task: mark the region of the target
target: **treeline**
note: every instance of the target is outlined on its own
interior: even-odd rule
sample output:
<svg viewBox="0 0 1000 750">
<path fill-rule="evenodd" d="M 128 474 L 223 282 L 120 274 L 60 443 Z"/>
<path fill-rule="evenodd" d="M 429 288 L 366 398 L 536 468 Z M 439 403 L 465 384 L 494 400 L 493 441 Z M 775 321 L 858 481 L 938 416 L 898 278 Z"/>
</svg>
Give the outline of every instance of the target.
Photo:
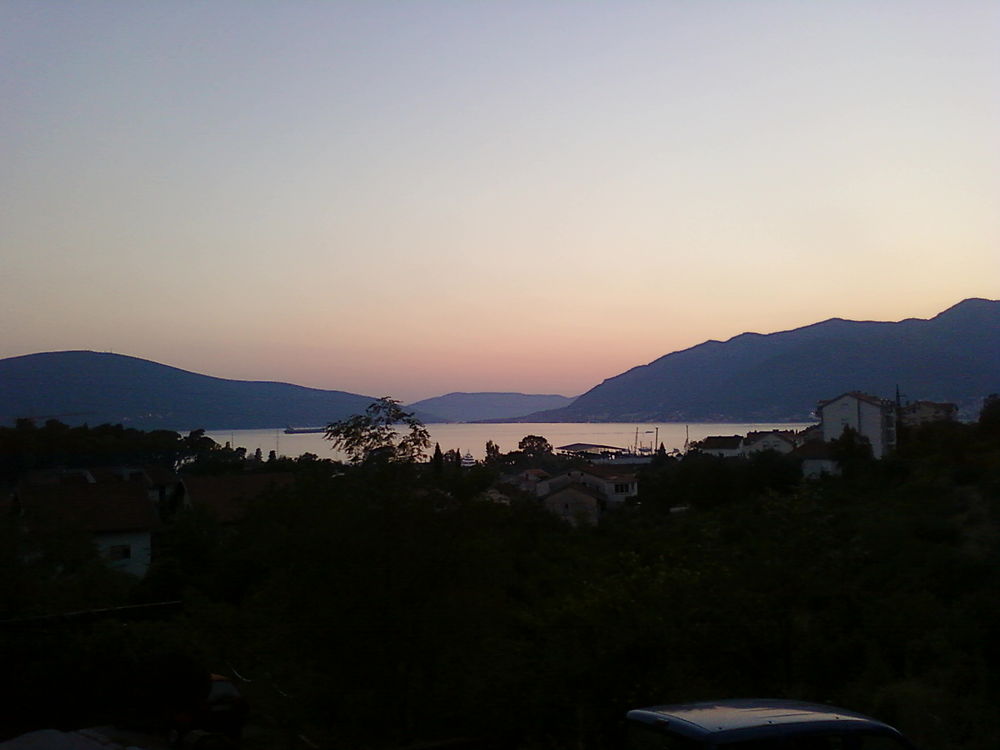
<svg viewBox="0 0 1000 750">
<path fill-rule="evenodd" d="M 878 462 L 850 443 L 842 446 L 846 475 L 803 484 L 785 458 L 769 454 L 752 460 L 662 457 L 642 472 L 638 502 L 608 513 L 597 527 L 571 528 L 543 511 L 534 499 L 508 492 L 509 503 L 485 499 L 483 492 L 497 478 L 494 468 L 377 461 L 345 466 L 313 459 L 300 464 L 294 488 L 260 499 L 237 528 L 223 528 L 195 507 L 164 532 L 154 567 L 141 583 L 97 586 L 98 568 L 85 567 L 98 606 L 182 599 L 184 613 L 156 622 L 62 620 L 4 630 L 2 659 L 12 676 L 1 704 L 30 714 L 40 695 L 80 696 L 72 721 L 139 711 L 131 686 L 179 669 L 238 672 L 252 704 L 257 734 L 248 731 L 247 746 L 300 748 L 302 736 L 321 747 L 388 748 L 463 737 L 496 747 L 600 749 L 618 746 L 621 717 L 632 706 L 725 697 L 788 697 L 844 704 L 895 724 L 925 748 L 987 750 L 1000 734 L 1000 554 L 1000 433 L 994 407 L 976 424 L 931 424 L 907 433 L 895 455 Z M 41 571 L 0 543 L 6 582 L 18 580 L 43 596 L 85 569 L 54 565 Z M 120 699 L 101 702 L 100 688 Z"/>
<path fill-rule="evenodd" d="M 268 470 L 289 470 L 297 463 L 319 459 L 313 454 L 305 454 L 297 459 L 276 456 L 274 450 L 265 458 L 259 449 L 252 455 L 243 447 L 218 444 L 205 434 L 205 429 L 192 430 L 186 435 L 167 430 L 144 431 L 115 424 L 69 426 L 52 418 L 40 425 L 29 419 L 18 419 L 13 427 L 0 426 L 0 485 L 14 483 L 34 471 L 120 466 L 156 466 L 188 473 L 215 474 L 259 469 L 261 464 L 268 464 Z"/>
<path fill-rule="evenodd" d="M 148 432 L 116 425 L 104 424 L 92 428 L 87 425 L 72 427 L 51 418 L 40 426 L 30 419 L 19 419 L 13 427 L 0 427 L 0 482 L 17 480 L 30 471 L 60 467 L 75 468 L 121 464 L 157 464 L 172 468 L 197 454 L 196 440 L 191 436 L 185 438 L 175 432 L 163 430 Z"/>
</svg>

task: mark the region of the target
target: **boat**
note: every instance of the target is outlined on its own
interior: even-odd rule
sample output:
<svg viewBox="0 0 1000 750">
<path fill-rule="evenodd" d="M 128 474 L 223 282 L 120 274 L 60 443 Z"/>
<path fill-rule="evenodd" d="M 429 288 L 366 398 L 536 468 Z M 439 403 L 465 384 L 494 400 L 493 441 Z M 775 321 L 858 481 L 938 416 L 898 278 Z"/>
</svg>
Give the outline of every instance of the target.
<svg viewBox="0 0 1000 750">
<path fill-rule="evenodd" d="M 328 429 L 325 427 L 318 427 L 298 428 L 287 426 L 284 430 L 284 434 L 306 434 L 325 433 Z"/>
</svg>

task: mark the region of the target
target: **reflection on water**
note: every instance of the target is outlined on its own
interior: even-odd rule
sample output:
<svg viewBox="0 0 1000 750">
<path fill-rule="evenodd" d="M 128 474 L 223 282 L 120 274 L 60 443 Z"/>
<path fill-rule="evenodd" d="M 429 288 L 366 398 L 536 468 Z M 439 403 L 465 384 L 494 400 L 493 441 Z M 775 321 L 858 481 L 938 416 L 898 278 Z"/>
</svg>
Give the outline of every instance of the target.
<svg viewBox="0 0 1000 750">
<path fill-rule="evenodd" d="M 504 452 L 516 450 L 519 441 L 526 435 L 542 435 L 555 447 L 577 442 L 592 443 L 624 448 L 654 449 L 661 442 L 667 451 L 683 449 L 687 436 L 692 442 L 711 435 L 742 435 L 753 430 L 787 429 L 802 430 L 808 423 L 646 423 L 490 423 L 486 424 L 428 424 L 432 446 L 436 441 L 444 452 L 453 449 L 471 453 L 477 460 L 485 457 L 485 443 L 491 439 Z M 282 429 L 211 431 L 206 434 L 220 444 L 229 443 L 235 447 L 245 447 L 250 454 L 259 448 L 266 457 L 272 449 L 277 455 L 296 457 L 306 452 L 313 453 L 322 458 L 344 458 L 334 452 L 322 433 L 300 434 L 285 434 Z"/>
</svg>

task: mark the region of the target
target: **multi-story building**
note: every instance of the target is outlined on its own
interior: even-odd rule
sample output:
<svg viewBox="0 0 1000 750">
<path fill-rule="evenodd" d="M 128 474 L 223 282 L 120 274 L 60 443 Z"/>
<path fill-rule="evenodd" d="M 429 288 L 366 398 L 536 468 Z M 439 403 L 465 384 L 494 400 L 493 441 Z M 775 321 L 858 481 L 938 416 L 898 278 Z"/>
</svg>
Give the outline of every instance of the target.
<svg viewBox="0 0 1000 750">
<path fill-rule="evenodd" d="M 816 408 L 821 420 L 824 441 L 828 442 L 839 438 L 847 428 L 851 428 L 868 441 L 871 446 L 873 456 L 877 459 L 882 458 L 896 446 L 896 411 L 894 402 L 859 392 L 849 392 L 829 400 L 820 402 Z"/>
</svg>

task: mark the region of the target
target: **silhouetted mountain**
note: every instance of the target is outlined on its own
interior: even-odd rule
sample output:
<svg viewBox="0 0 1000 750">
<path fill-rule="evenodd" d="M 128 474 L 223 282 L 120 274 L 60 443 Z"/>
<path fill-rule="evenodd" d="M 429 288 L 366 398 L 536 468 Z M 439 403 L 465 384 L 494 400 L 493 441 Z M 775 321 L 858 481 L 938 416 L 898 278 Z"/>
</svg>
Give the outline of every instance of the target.
<svg viewBox="0 0 1000 750">
<path fill-rule="evenodd" d="M 817 402 L 854 389 L 892 398 L 897 385 L 907 399 L 953 401 L 973 414 L 984 395 L 1000 391 L 1000 302 L 970 298 L 928 320 L 909 319 L 898 322 L 858 322 L 836 318 L 793 330 L 769 334 L 745 333 L 724 342 L 710 341 L 668 355 L 604 381 L 562 409 L 531 414 L 519 421 L 790 421 L 808 419 Z"/>
<path fill-rule="evenodd" d="M 229 380 L 198 374 L 130 356 L 86 351 L 67 351 L 34 354 L 0 360 L 0 423 L 11 424 L 17 417 L 53 418 L 68 424 L 120 423 L 141 429 L 245 429 L 287 426 L 317 426 L 361 412 L 373 401 L 370 397 L 338 391 L 314 389 L 284 383 Z"/>
<path fill-rule="evenodd" d="M 466 393 L 457 392 L 416 402 L 407 406 L 427 421 L 469 422 L 516 418 L 529 413 L 545 409 L 556 409 L 572 404 L 572 399 L 559 395 L 539 395 L 515 393 L 498 393 L 494 392 Z"/>
</svg>

